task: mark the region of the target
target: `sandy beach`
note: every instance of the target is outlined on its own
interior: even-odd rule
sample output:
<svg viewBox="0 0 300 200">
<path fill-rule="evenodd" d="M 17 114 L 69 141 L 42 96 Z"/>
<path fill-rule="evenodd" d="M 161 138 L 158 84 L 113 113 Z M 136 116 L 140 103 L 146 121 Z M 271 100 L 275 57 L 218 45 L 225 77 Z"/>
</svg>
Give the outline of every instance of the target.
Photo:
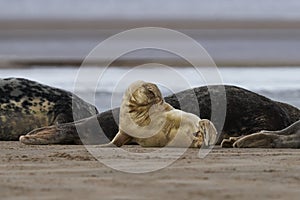
<svg viewBox="0 0 300 200">
<path fill-rule="evenodd" d="M 0 189 L 1 199 L 120 199 L 239 199 L 298 199 L 300 194 L 300 150 L 284 149 L 222 149 L 216 146 L 204 160 L 197 157 L 198 149 L 189 149 L 183 156 L 170 166 L 159 171 L 142 174 L 128 174 L 111 169 L 97 161 L 83 146 L 69 146 L 65 145 L 47 146 L 29 146 L 23 145 L 18 142 L 0 142 L 1 147 L 0 160 Z M 143 152 L 145 149 L 135 146 L 127 146 L 126 150 Z M 112 156 L 111 159 L 122 163 L 122 158 Z"/>
</svg>

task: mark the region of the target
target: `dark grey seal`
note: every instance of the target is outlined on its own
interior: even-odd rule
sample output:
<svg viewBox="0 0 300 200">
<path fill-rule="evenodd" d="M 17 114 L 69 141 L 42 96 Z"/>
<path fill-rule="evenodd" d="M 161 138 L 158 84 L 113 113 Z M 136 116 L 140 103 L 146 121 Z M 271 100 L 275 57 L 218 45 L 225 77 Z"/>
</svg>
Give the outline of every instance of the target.
<svg viewBox="0 0 300 200">
<path fill-rule="evenodd" d="M 76 108 L 76 119 L 81 119 L 89 117 L 96 114 L 98 109 L 69 92 L 25 79 L 17 78 L 7 78 L 5 79 L 0 79 L 0 140 L 18 140 L 20 136 L 25 134 L 37 128 L 65 123 L 74 121 L 72 108 Z M 74 140 L 79 139 L 73 135 L 63 135 L 59 143 L 74 143 Z M 45 144 L 52 143 L 47 141 L 40 142 Z"/>
</svg>

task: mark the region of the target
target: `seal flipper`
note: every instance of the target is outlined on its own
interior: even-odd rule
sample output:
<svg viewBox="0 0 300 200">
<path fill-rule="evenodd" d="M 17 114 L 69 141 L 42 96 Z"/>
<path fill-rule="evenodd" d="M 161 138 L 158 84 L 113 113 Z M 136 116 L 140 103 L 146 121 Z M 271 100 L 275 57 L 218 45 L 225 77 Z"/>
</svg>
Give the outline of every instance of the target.
<svg viewBox="0 0 300 200">
<path fill-rule="evenodd" d="M 270 133 L 262 131 L 260 132 L 245 136 L 235 142 L 234 141 L 233 147 L 240 148 L 275 148 L 277 143 L 280 141 L 280 135 Z"/>
<path fill-rule="evenodd" d="M 69 134 L 64 130 L 66 129 L 61 129 L 56 126 L 48 126 L 50 127 L 45 127 L 36 129 L 32 131 L 25 135 L 22 136 L 21 135 L 19 139 L 21 143 L 32 145 L 37 145 L 56 144 L 79 144 L 77 139 L 74 136 L 74 134 Z"/>
<path fill-rule="evenodd" d="M 243 137 L 235 142 L 232 147 L 243 148 L 300 148 L 300 130 L 293 134 L 287 135 L 282 135 L 274 133 L 271 132 L 273 131 L 263 131 L 256 133 Z"/>
<path fill-rule="evenodd" d="M 224 148 L 232 148 L 234 143 L 238 140 L 244 136 L 240 136 L 238 137 L 231 137 L 228 139 L 223 139 L 221 143 L 221 147 Z"/>
<path fill-rule="evenodd" d="M 107 144 L 97 146 L 100 147 L 120 147 L 131 142 L 132 142 L 133 138 L 124 132 L 120 130 L 111 142 Z"/>
<path fill-rule="evenodd" d="M 215 144 L 217 140 L 217 134 L 218 134 L 215 127 L 211 121 L 206 119 L 202 119 L 199 121 L 199 125 L 200 131 L 203 135 L 203 139 L 204 139 L 203 143 L 206 147 L 211 146 Z"/>
<path fill-rule="evenodd" d="M 233 147 L 244 148 L 252 148 L 250 147 L 257 148 L 300 148 L 300 120 L 299 120 L 285 129 L 277 131 L 260 131 L 260 132 L 245 136 L 240 139 L 237 140 L 233 145 Z"/>
</svg>

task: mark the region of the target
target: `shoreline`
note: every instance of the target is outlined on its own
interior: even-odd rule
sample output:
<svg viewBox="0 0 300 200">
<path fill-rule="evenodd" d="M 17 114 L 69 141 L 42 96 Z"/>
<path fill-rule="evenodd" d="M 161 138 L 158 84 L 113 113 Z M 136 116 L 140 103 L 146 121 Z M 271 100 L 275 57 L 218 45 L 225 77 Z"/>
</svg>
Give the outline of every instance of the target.
<svg viewBox="0 0 300 200">
<path fill-rule="evenodd" d="M 59 19 L 51 19 L 47 18 L 41 19 L 26 19 L 21 18 L 0 20 L 0 25 L 2 30 L 10 31 L 13 30 L 85 30 L 123 30 L 141 27 L 162 27 L 172 29 L 188 29 L 192 30 L 203 29 L 215 29 L 219 30 L 226 29 L 263 29 L 261 30 L 270 29 L 300 29 L 300 19 L 284 19 L 280 18 L 266 19 L 254 19 L 248 18 L 243 19 L 229 18 L 225 19 L 217 18 L 219 19 L 191 18 L 178 18 L 174 17 L 170 18 L 162 18 L 156 19 L 155 17 L 142 19 L 132 18 L 113 18 L 105 19 L 100 18 L 92 19 L 81 19 L 76 17 L 72 19 L 65 18 Z"/>
<path fill-rule="evenodd" d="M 23 69 L 37 67 L 41 68 L 62 67 L 74 67 L 76 68 L 81 66 L 83 62 L 83 59 L 75 58 L 27 58 L 1 59 L 0 57 L 0 69 L 25 68 Z M 150 63 L 157 63 L 173 67 L 192 67 L 192 65 L 184 60 L 180 59 L 158 59 L 152 58 L 144 59 L 136 59 L 119 59 L 110 64 L 109 66 L 116 67 L 132 67 Z M 265 68 L 272 67 L 300 67 L 300 62 L 287 62 L 257 61 L 250 62 L 232 61 L 227 62 L 221 61 L 215 61 L 216 67 L 251 67 L 261 67 Z M 102 67 L 106 65 L 109 61 L 101 59 L 102 60 L 96 60 L 85 62 L 85 66 L 94 67 Z M 202 67 L 209 67 L 207 66 L 199 66 Z"/>
<path fill-rule="evenodd" d="M 254 29 L 232 29 L 228 28 L 220 29 L 200 29 L 175 29 L 185 34 L 190 37 L 204 48 L 218 66 L 300 66 L 300 58 L 297 53 L 300 51 L 300 28 L 280 29 L 270 29 L 266 28 Z M 65 29 L 46 28 L 44 29 L 15 28 L 6 30 L 0 29 L 0 67 L 22 67 L 22 65 L 79 65 L 92 50 L 103 41 L 112 36 L 126 29 L 99 29 L 99 27 L 92 27 L 88 29 L 74 29 L 66 27 Z M 146 49 L 128 52 L 126 55 L 123 55 L 113 64 L 121 66 L 139 64 L 143 62 L 160 62 L 168 64 L 172 66 L 184 66 L 188 65 L 184 59 L 169 52 L 156 49 Z M 113 45 L 106 49 L 108 52 L 124 46 L 130 47 L 131 43 L 138 42 L 138 38 L 131 41 L 123 41 L 119 44 Z M 170 38 L 169 42 L 175 46 L 182 47 L 186 52 L 190 53 L 188 44 L 174 40 Z M 90 61 L 91 65 L 98 62 L 100 65 L 106 61 L 107 57 L 100 55 L 96 60 Z M 167 38 L 157 38 L 163 41 Z"/>
</svg>

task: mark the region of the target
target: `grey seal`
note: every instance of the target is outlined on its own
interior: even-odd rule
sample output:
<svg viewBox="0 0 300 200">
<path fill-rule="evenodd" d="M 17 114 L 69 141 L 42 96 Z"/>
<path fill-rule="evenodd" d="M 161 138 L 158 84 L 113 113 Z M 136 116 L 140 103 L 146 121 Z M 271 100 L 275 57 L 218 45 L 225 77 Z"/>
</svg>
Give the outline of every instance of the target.
<svg viewBox="0 0 300 200">
<path fill-rule="evenodd" d="M 86 102 L 77 96 L 74 95 L 70 92 L 60 89 L 41 84 L 37 82 L 21 78 L 7 78 L 3 79 L 0 79 L 0 140 L 18 140 L 20 136 L 25 134 L 37 128 L 66 123 L 75 121 L 73 114 L 75 114 L 76 119 L 81 119 L 89 117 L 98 113 L 97 109 L 92 105 Z M 75 142 L 79 138 L 73 134 L 71 135 L 63 135 L 59 143 L 79 143 L 79 141 Z M 50 141 L 45 141 L 42 143 L 46 144 L 51 143 Z M 76 112 L 73 112 L 75 107 Z"/>
</svg>

